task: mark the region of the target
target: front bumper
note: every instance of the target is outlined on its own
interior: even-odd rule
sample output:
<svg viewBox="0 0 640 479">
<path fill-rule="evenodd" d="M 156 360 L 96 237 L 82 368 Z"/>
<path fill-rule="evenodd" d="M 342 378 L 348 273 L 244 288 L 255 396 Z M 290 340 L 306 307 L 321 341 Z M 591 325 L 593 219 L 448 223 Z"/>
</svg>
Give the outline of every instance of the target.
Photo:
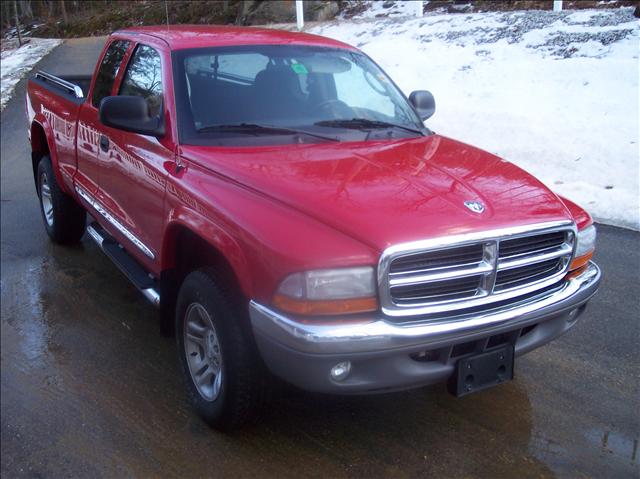
<svg viewBox="0 0 640 479">
<path fill-rule="evenodd" d="M 389 321 L 382 313 L 372 313 L 357 323 L 339 322 L 320 324 L 284 315 L 251 300 L 250 315 L 255 337 L 264 361 L 273 373 L 300 388 L 312 391 L 346 394 L 383 392 L 421 386 L 446 380 L 454 372 L 455 364 L 460 357 L 480 352 L 509 343 L 514 345 L 516 355 L 521 355 L 554 339 L 572 327 L 597 289 L 601 278 L 601 271 L 592 261 L 583 273 L 564 282 L 559 287 L 523 301 L 476 313 L 400 324 Z M 351 373 L 340 382 L 331 378 L 330 371 L 333 366 L 342 361 L 351 361 Z"/>
</svg>

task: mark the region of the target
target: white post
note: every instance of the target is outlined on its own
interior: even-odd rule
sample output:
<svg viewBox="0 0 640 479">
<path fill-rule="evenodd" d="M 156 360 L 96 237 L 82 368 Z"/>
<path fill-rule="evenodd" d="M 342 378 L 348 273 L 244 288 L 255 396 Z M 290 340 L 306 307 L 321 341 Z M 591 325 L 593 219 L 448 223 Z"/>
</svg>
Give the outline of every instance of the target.
<svg viewBox="0 0 640 479">
<path fill-rule="evenodd" d="M 554 0 L 553 5 L 553 11 L 557 12 L 562 11 L 563 4 L 562 0 Z"/>
<path fill-rule="evenodd" d="M 416 16 L 418 17 L 422 17 L 423 15 L 423 1 L 421 0 L 417 0 L 413 2 L 415 4 L 416 12 Z"/>
<path fill-rule="evenodd" d="M 296 16 L 297 26 L 298 30 L 302 30 L 304 23 L 303 4 L 303 0 L 296 0 Z"/>
</svg>

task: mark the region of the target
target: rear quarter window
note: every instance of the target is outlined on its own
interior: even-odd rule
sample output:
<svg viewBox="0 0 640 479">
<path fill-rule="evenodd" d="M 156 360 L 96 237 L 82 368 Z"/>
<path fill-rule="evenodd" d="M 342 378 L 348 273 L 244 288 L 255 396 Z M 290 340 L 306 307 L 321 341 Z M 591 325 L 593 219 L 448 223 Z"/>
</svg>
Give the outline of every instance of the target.
<svg viewBox="0 0 640 479">
<path fill-rule="evenodd" d="M 204 74 L 214 78 L 229 81 L 234 81 L 242 83 L 251 83 L 255 79 L 256 75 L 266 67 L 269 61 L 268 57 L 257 53 L 240 54 L 208 55 L 195 56 L 187 58 L 185 62 L 185 69 L 188 75 Z"/>
<path fill-rule="evenodd" d="M 131 58 L 121 85 L 119 95 L 124 95 L 139 96 L 145 99 L 149 108 L 149 112 L 152 117 L 160 117 L 163 101 L 162 76 L 161 58 L 159 54 L 154 48 L 141 44 L 137 46 L 135 51 Z"/>
<path fill-rule="evenodd" d="M 99 107 L 100 101 L 105 97 L 110 95 L 116 77 L 126 52 L 129 46 L 130 42 L 122 40 L 116 40 L 110 44 L 104 56 L 101 64 L 96 76 L 92 97 L 92 103 L 95 107 Z"/>
</svg>

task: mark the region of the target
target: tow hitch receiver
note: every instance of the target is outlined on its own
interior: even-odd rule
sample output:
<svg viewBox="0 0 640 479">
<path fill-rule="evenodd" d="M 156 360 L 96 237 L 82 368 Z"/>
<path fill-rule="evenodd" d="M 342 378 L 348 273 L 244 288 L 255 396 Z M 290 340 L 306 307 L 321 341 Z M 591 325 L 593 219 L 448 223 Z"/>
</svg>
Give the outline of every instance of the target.
<svg viewBox="0 0 640 479">
<path fill-rule="evenodd" d="M 458 397 L 482 390 L 513 379 L 514 347 L 511 345 L 501 348 L 460 359 L 457 363 L 456 371 L 449 383 L 449 391 Z"/>
</svg>

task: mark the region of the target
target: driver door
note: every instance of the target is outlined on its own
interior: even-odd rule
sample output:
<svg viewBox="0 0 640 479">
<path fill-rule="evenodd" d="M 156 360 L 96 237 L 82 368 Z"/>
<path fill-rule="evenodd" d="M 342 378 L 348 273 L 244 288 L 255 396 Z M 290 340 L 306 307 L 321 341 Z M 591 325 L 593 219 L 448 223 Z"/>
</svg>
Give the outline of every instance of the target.
<svg viewBox="0 0 640 479">
<path fill-rule="evenodd" d="M 102 156 L 100 181 L 101 201 L 115 219 L 115 234 L 128 251 L 152 272 L 159 273 L 160 255 L 164 217 L 164 199 L 167 171 L 164 165 L 174 159 L 173 147 L 168 139 L 127 132 L 113 128 L 102 126 L 108 147 Z M 151 115 L 160 117 L 166 124 L 168 113 L 164 99 L 165 76 L 169 63 L 158 46 L 138 43 L 130 56 L 117 88 L 118 95 L 141 96 L 146 100 Z"/>
</svg>

